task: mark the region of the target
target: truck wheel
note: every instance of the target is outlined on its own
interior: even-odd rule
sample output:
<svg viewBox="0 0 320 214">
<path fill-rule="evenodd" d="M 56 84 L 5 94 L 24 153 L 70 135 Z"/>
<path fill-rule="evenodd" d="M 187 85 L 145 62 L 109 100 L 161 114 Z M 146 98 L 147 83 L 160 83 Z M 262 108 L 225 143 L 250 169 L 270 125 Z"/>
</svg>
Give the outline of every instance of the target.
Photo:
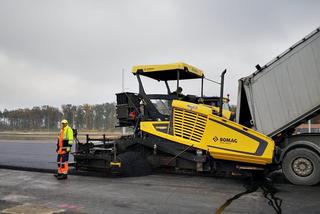
<svg viewBox="0 0 320 214">
<path fill-rule="evenodd" d="M 317 154 L 312 151 L 308 149 L 298 148 L 288 152 L 285 156 L 282 163 L 282 169 L 285 176 L 291 183 L 298 185 L 314 185 L 320 182 L 320 158 Z"/>
<path fill-rule="evenodd" d="M 151 167 L 147 161 L 147 160 L 144 159 L 140 153 L 131 151 L 129 151 L 118 155 L 118 160 L 121 162 L 121 166 L 120 170 L 123 175 L 128 176 L 141 176 L 150 174 L 152 170 Z"/>
</svg>

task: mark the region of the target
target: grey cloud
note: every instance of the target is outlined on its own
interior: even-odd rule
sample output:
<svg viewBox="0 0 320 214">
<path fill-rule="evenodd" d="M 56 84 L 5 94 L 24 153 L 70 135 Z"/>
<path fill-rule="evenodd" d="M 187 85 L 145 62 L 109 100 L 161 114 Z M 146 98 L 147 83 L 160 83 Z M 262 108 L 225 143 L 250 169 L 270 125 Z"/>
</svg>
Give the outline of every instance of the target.
<svg viewBox="0 0 320 214">
<path fill-rule="evenodd" d="M 320 5 L 320 1 L 255 1 L 251 0 L 237 1 L 194 1 L 179 0 L 147 1 L 0 1 L 0 52 L 3 59 L 0 68 L 2 79 L 14 81 L 21 78 L 14 86 L 7 84 L 0 84 L 0 108 L 11 107 L 19 107 L 46 104 L 59 105 L 63 103 L 99 103 L 115 100 L 114 93 L 121 91 L 121 69 L 125 68 L 126 88 L 137 92 L 137 85 L 134 77 L 129 73 L 132 65 L 141 64 L 167 63 L 181 61 L 194 65 L 205 71 L 208 77 L 218 79 L 220 73 L 224 68 L 228 68 L 226 91 L 231 94 L 234 103 L 236 102 L 237 80 L 241 77 L 249 74 L 254 71 L 254 65 L 266 63 L 301 38 L 319 26 L 320 16 L 318 10 Z M 218 94 L 216 86 L 209 86 L 206 90 L 206 94 Z M 147 82 L 152 90 L 157 90 L 152 82 Z M 198 90 L 198 86 L 190 86 L 190 90 Z M 38 81 L 46 84 L 35 85 Z M 20 66 L 23 61 L 27 66 Z M 68 90 L 63 90 L 65 84 Z"/>
</svg>

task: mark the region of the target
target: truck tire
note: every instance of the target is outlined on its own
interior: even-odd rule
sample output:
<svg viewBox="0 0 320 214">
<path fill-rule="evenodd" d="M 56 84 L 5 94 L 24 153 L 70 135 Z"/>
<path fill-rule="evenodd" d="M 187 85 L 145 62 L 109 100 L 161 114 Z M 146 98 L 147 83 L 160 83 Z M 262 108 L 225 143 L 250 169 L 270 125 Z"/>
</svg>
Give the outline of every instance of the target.
<svg viewBox="0 0 320 214">
<path fill-rule="evenodd" d="M 292 183 L 298 185 L 314 185 L 320 182 L 320 157 L 314 152 L 308 149 L 302 148 L 298 148 L 290 151 L 286 154 L 283 160 L 282 165 L 282 170 L 286 178 Z"/>
<path fill-rule="evenodd" d="M 141 176 L 151 174 L 152 170 L 151 166 L 149 164 L 145 158 L 138 152 L 128 151 L 129 152 L 125 152 L 118 155 L 118 159 L 121 163 L 121 166 L 120 171 L 122 175 L 127 176 Z"/>
</svg>

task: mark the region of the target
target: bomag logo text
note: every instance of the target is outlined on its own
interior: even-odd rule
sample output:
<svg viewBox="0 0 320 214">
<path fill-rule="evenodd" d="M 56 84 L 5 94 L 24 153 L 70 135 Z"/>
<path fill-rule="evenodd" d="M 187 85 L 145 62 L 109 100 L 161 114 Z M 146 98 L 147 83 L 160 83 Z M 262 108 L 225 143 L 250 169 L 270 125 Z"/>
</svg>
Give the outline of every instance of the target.
<svg viewBox="0 0 320 214">
<path fill-rule="evenodd" d="M 220 140 L 221 143 L 237 143 L 237 139 L 231 138 L 225 138 L 221 137 Z"/>
<path fill-rule="evenodd" d="M 237 143 L 237 139 L 233 138 L 222 137 L 218 138 L 216 135 L 213 139 L 214 142 L 217 142 L 219 140 L 220 143 Z"/>
</svg>

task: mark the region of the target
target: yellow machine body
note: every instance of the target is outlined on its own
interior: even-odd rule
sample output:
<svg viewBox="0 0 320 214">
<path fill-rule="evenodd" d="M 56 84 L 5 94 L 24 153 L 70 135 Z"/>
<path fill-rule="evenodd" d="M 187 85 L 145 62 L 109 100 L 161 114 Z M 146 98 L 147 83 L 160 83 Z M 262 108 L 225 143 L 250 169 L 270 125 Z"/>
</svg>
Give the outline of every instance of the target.
<svg viewBox="0 0 320 214">
<path fill-rule="evenodd" d="M 223 112 L 223 117 L 218 116 L 216 113 L 216 109 L 207 105 L 190 103 L 184 101 L 174 100 L 172 103 L 172 115 L 171 121 L 146 121 L 140 123 L 140 130 L 163 139 L 206 151 L 215 159 L 219 159 L 256 164 L 264 165 L 272 163 L 275 145 L 274 141 L 270 138 L 256 131 L 229 120 L 230 113 L 226 112 Z"/>
</svg>

